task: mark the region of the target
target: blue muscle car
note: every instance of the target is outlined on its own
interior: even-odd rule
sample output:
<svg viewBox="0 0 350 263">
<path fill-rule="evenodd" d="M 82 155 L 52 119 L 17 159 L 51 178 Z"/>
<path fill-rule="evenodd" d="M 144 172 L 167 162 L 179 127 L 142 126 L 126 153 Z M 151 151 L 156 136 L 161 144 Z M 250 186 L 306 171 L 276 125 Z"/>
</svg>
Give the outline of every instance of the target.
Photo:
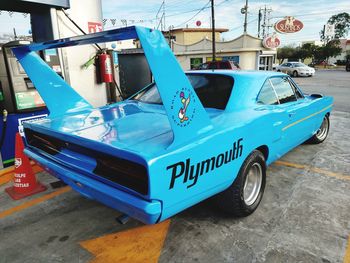
<svg viewBox="0 0 350 263">
<path fill-rule="evenodd" d="M 101 202 L 146 223 L 157 223 L 213 195 L 220 208 L 236 216 L 247 216 L 255 210 L 261 201 L 266 181 L 266 166 L 306 140 L 316 144 L 324 141 L 329 131 L 329 116 L 334 99 L 317 95 L 305 95 L 288 75 L 276 72 L 256 72 L 221 70 L 196 71 L 184 73 L 160 31 L 139 27 L 129 27 L 109 31 L 14 48 L 13 51 L 39 91 L 50 112 L 49 118 L 33 123 L 25 123 L 26 154 L 40 163 L 51 173 L 61 179 L 83 195 Z M 39 58 L 35 51 L 46 49 L 136 38 L 140 40 L 155 81 L 130 98 L 122 102 L 95 109 Z"/>
</svg>

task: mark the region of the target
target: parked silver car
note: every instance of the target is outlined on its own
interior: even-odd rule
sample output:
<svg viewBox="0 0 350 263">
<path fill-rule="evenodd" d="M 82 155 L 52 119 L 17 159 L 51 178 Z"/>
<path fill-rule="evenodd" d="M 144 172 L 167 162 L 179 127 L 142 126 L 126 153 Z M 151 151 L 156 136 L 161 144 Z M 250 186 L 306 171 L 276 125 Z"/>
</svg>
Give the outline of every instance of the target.
<svg viewBox="0 0 350 263">
<path fill-rule="evenodd" d="M 276 67 L 276 71 L 282 72 L 286 73 L 295 77 L 300 76 L 310 76 L 308 77 L 314 76 L 315 72 L 315 69 L 304 64 L 299 62 L 286 62 L 288 63 L 284 63 Z"/>
</svg>

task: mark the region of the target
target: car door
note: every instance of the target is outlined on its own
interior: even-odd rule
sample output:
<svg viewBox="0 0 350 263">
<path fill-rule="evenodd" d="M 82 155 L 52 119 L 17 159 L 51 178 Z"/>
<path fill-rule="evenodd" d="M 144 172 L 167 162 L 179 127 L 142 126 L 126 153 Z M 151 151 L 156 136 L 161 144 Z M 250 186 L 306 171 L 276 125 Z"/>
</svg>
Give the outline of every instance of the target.
<svg viewBox="0 0 350 263">
<path fill-rule="evenodd" d="M 282 131 L 282 143 L 281 148 L 283 151 L 287 151 L 302 143 L 309 138 L 314 130 L 314 123 L 311 119 L 314 110 L 310 106 L 310 101 L 306 99 L 300 91 L 291 81 L 289 77 L 283 76 L 281 77 L 274 77 L 270 79 L 272 85 L 275 91 L 278 98 L 279 104 L 277 107 L 284 112 L 288 121 L 283 124 Z"/>
<path fill-rule="evenodd" d="M 257 100 L 257 106 L 256 110 L 264 112 L 265 118 L 264 123 L 266 129 L 270 131 L 267 138 L 267 142 L 269 149 L 269 161 L 273 162 L 273 161 L 277 159 L 287 151 L 283 142 L 283 130 L 282 132 L 283 127 L 289 124 L 289 118 L 286 113 L 284 108 L 280 106 L 278 98 L 276 93 L 271 83 L 271 79 L 267 79 L 261 89 L 258 95 Z"/>
<path fill-rule="evenodd" d="M 287 63 L 285 73 L 289 74 L 290 76 L 292 74 L 293 70 L 293 64 L 291 63 Z"/>
</svg>

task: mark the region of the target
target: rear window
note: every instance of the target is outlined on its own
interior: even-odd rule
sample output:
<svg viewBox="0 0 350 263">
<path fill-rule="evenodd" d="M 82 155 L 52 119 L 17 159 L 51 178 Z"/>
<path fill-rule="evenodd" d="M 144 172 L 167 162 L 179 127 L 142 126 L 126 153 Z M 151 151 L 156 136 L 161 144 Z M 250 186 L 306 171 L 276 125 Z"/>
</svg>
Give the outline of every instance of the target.
<svg viewBox="0 0 350 263">
<path fill-rule="evenodd" d="M 223 110 L 225 109 L 231 93 L 233 86 L 234 82 L 233 78 L 228 76 L 216 74 L 186 74 L 189 80 L 194 88 L 197 95 L 205 108 L 214 108 Z M 155 82 L 147 88 L 142 91 L 130 99 L 136 100 L 147 103 L 158 104 L 162 104 L 162 102 Z"/>
</svg>

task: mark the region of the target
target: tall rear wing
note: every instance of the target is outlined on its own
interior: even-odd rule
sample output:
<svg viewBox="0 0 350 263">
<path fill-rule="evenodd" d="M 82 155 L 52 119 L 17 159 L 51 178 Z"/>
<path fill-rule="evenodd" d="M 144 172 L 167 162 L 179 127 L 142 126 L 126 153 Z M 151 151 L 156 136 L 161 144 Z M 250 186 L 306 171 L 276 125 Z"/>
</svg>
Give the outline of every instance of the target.
<svg viewBox="0 0 350 263">
<path fill-rule="evenodd" d="M 107 31 L 39 43 L 13 48 L 14 53 L 37 89 L 47 106 L 50 112 L 50 117 L 54 117 L 86 109 L 90 109 L 93 107 L 84 99 L 45 63 L 35 52 L 40 50 L 105 42 L 118 41 L 130 39 L 139 39 L 152 72 L 168 118 L 172 129 L 174 138 L 171 146 L 175 146 L 187 142 L 196 137 L 200 134 L 212 128 L 211 122 L 204 108 L 196 94 L 192 86 L 168 45 L 161 31 L 135 26 Z"/>
</svg>

